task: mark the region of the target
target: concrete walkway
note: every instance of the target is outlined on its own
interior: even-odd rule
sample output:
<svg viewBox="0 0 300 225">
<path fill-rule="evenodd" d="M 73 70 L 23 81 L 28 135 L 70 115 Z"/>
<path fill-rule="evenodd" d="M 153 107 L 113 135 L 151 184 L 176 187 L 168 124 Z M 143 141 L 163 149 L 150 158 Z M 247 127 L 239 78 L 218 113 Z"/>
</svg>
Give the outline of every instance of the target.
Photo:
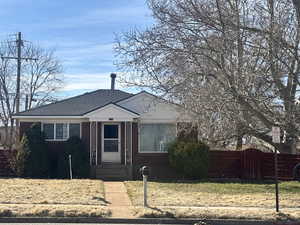
<svg viewBox="0 0 300 225">
<path fill-rule="evenodd" d="M 108 207 L 112 212 L 112 217 L 115 218 L 133 218 L 133 215 L 131 209 L 132 204 L 127 194 L 127 192 L 126 188 L 123 183 L 124 182 L 106 182 L 105 180 L 104 184 L 105 194 L 105 200 L 107 201 Z"/>
</svg>

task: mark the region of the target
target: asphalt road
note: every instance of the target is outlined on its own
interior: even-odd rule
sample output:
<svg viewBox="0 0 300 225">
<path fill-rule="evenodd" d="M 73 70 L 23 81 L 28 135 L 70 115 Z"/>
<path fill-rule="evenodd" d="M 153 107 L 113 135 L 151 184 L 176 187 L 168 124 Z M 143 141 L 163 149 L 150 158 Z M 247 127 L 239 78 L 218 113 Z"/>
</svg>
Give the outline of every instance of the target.
<svg viewBox="0 0 300 225">
<path fill-rule="evenodd" d="M 144 225 L 142 224 L 126 224 L 128 223 L 124 224 L 124 223 L 121 224 L 117 223 L 119 224 L 111 223 L 0 223 L 0 225 L 4 224 L 11 225 L 42 225 L 51 224 L 56 225 L 54 224 L 61 225 L 100 225 L 98 224 L 105 225 Z M 159 224 L 143 224 L 146 225 L 161 225 Z M 167 224 L 170 225 L 174 225 L 172 224 Z M 176 225 L 178 225 L 177 223 Z"/>
<path fill-rule="evenodd" d="M 124 223 L 120 224 L 112 223 L 0 223 L 0 225 L 22 225 L 44 225 L 48 224 L 59 225 L 100 225 L 98 224 L 107 225 L 161 225 L 164 223 L 148 224 L 142 224 L 138 223 L 132 224 Z M 208 223 L 208 225 L 257 225 L 269 225 L 270 223 L 242 223 L 244 222 L 232 223 L 220 222 L 218 223 Z M 299 223 L 294 223 L 292 224 L 286 224 L 289 225 L 300 225 Z M 163 224 L 174 225 L 179 225 L 177 224 L 173 224 L 165 223 Z M 284 223 L 280 223 L 280 225 L 285 225 Z M 271 223 L 273 225 L 276 223 Z M 188 225 L 187 222 L 186 224 Z M 193 225 L 192 223 L 191 225 Z"/>
<path fill-rule="evenodd" d="M 259 221 L 232 221 L 221 220 L 217 221 L 207 221 L 207 225 L 300 225 L 300 222 L 273 222 L 267 221 L 269 222 Z M 156 223 L 148 224 L 150 223 L 145 224 L 139 223 L 93 223 L 7 223 L 3 222 L 5 223 L 0 223 L 0 225 L 49 225 L 76 225 L 125 225 L 160 225 L 164 224 L 173 225 L 178 225 L 178 223 L 176 224 L 168 223 Z M 183 223 L 188 225 L 190 224 L 193 225 L 193 223 Z"/>
</svg>

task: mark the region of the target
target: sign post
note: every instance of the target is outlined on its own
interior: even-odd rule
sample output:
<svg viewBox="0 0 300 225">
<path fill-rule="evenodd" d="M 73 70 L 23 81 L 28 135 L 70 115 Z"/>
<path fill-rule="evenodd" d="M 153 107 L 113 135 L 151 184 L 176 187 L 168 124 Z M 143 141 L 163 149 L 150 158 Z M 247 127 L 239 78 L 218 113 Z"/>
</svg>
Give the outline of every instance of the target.
<svg viewBox="0 0 300 225">
<path fill-rule="evenodd" d="M 144 191 L 143 189 L 144 195 L 144 199 L 143 197 L 144 203 L 144 207 L 147 207 L 148 206 L 147 199 L 147 179 L 150 173 L 150 170 L 148 166 L 144 166 L 140 168 L 140 171 L 142 175 L 143 179 L 143 185 Z"/>
<path fill-rule="evenodd" d="M 279 196 L 278 179 L 278 159 L 277 150 L 275 146 L 274 151 L 274 161 L 275 179 L 275 186 L 276 204 L 276 212 L 279 212 Z M 278 144 L 280 143 L 280 127 L 278 127 L 274 126 L 273 128 L 272 126 L 272 139 L 273 143 Z"/>
<path fill-rule="evenodd" d="M 147 201 L 147 178 L 148 176 L 147 175 L 143 175 L 143 180 L 144 194 L 144 205 L 143 203 L 144 207 L 147 207 L 148 206 Z"/>
<path fill-rule="evenodd" d="M 69 168 L 70 178 L 72 181 L 72 162 L 71 155 L 69 155 Z"/>
</svg>

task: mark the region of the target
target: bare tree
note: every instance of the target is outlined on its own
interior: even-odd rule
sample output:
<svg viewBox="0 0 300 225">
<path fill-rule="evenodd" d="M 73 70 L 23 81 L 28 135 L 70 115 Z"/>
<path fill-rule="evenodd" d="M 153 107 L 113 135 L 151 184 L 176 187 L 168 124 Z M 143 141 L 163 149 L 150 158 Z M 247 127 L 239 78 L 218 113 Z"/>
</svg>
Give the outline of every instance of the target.
<svg viewBox="0 0 300 225">
<path fill-rule="evenodd" d="M 22 62 L 21 83 L 21 92 L 20 105 L 25 108 L 26 97 L 28 97 L 28 101 L 27 110 L 35 106 L 44 104 L 55 100 L 54 93 L 62 87 L 63 83 L 63 79 L 61 75 L 62 69 L 61 63 L 59 61 L 54 55 L 53 51 L 47 50 L 32 44 L 26 44 L 23 48 L 23 57 L 32 58 L 37 60 L 24 61 Z M 7 137 L 3 147 L 11 148 L 13 144 L 16 140 L 14 140 L 15 134 L 14 126 L 15 122 L 12 117 L 15 112 L 16 106 L 16 61 L 1 57 L 0 66 L 0 120 L 6 131 Z M 1 56 L 15 56 L 15 43 L 6 40 L 0 47 L 0 52 Z"/>
<path fill-rule="evenodd" d="M 199 116 L 195 119 L 203 128 L 201 133 L 209 140 L 218 142 L 234 138 L 238 141 L 237 148 L 240 148 L 242 137 L 246 135 L 253 136 L 273 145 L 270 134 L 272 126 L 278 125 L 287 133 L 287 141 L 276 146 L 283 152 L 294 152 L 296 142 L 300 134 L 296 102 L 299 94 L 299 27 L 300 15 L 297 1 L 284 0 L 159 0 L 147 0 L 156 22 L 153 27 L 143 31 L 134 31 L 125 33 L 119 38 L 116 50 L 120 57 L 118 64 L 121 68 L 134 75 L 125 79 L 126 84 L 147 87 L 185 105 L 189 109 L 197 110 Z"/>
<path fill-rule="evenodd" d="M 53 94 L 62 87 L 63 83 L 62 70 L 62 66 L 59 60 L 55 58 L 53 51 L 44 49 L 38 46 L 32 46 L 32 45 L 28 47 L 26 54 L 29 57 L 37 59 L 25 65 L 23 70 L 24 72 L 22 83 L 23 81 L 22 92 L 28 94 L 28 107 L 29 109 L 35 106 L 42 105 L 57 100 Z"/>
</svg>

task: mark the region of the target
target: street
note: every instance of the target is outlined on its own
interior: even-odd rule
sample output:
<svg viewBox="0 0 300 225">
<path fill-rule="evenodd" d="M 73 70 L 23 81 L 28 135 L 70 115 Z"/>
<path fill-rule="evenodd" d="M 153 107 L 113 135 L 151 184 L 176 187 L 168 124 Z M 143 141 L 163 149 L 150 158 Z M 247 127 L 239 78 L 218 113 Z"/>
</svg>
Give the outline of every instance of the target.
<svg viewBox="0 0 300 225">
<path fill-rule="evenodd" d="M 99 225 L 97 224 L 106 225 L 155 225 L 166 224 L 170 225 L 183 224 L 195 224 L 193 223 L 183 223 L 185 222 L 170 224 L 172 223 L 165 222 L 167 223 L 150 223 L 152 224 L 147 223 L 143 224 L 139 223 L 0 223 L 0 225 L 40 225 L 51 224 L 56 225 L 54 224 L 61 225 Z M 276 225 L 274 224 L 283 225 L 287 225 L 285 224 L 292 225 L 300 225 L 300 223 L 296 222 L 292 222 L 288 223 L 280 222 L 275 223 L 270 221 L 267 222 L 263 221 L 253 221 L 255 220 L 249 221 L 237 220 L 233 221 L 225 220 L 218 220 L 220 221 L 207 222 L 207 225 Z"/>
<path fill-rule="evenodd" d="M 0 225 L 40 225 L 51 224 L 56 225 L 54 224 L 65 225 L 100 225 L 98 224 L 105 225 L 138 225 L 136 224 L 119 224 L 103 223 L 93 223 L 95 224 L 87 223 L 0 223 Z M 158 224 L 144 224 L 147 225 L 160 225 Z M 140 225 L 144 225 L 142 224 L 137 224 Z M 174 224 L 170 224 L 168 225 L 172 225 Z"/>
</svg>

